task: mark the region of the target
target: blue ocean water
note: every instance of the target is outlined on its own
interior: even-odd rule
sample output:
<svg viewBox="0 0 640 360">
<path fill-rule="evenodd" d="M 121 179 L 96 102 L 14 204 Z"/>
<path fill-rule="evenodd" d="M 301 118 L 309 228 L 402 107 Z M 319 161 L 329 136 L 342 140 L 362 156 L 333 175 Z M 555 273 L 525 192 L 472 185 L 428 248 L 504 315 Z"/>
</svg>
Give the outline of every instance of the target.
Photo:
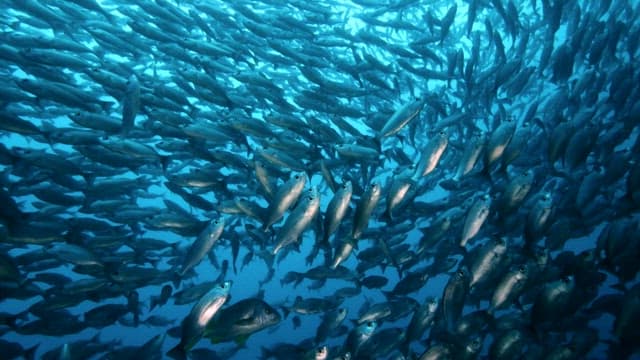
<svg viewBox="0 0 640 360">
<path fill-rule="evenodd" d="M 170 98 L 153 92 L 161 83 L 184 93 L 190 104 L 177 105 L 188 125 L 205 118 L 218 120 L 246 116 L 266 124 L 269 116 L 292 116 L 306 120 L 312 141 L 271 123 L 269 127 L 283 136 L 277 142 L 292 140 L 318 151 L 304 154 L 309 187 L 317 186 L 321 194 L 320 214 L 324 214 L 333 193 L 314 160 L 334 160 L 336 180 L 351 180 L 361 189 L 376 181 L 386 189 L 356 249 L 342 265 L 354 271 L 362 261 L 356 255 L 385 241 L 400 240 L 415 263 L 403 272 L 434 264 L 437 256 L 457 261 L 452 268 L 432 274 L 410 297 L 422 305 L 431 296 L 441 301 L 450 277 L 493 237 L 506 236 L 514 263 L 525 262 L 522 227 L 538 193 L 553 192 L 555 208 L 552 225 L 538 245 L 547 247 L 551 264 L 563 275 L 589 274 L 583 263 L 560 264 L 559 254 L 597 251 L 595 266 L 604 279 L 592 282 L 598 294 L 580 308 L 587 309 L 606 295 L 626 295 L 638 282 L 637 272 L 621 280 L 618 265 L 598 243 L 603 231 L 623 219 L 633 222 L 625 236 L 637 239 L 637 204 L 624 204 L 634 163 L 630 162 L 616 179 L 598 184 L 582 210 L 574 193 L 583 193 L 583 178 L 602 167 L 604 173 L 614 172 L 610 154 L 629 149 L 628 161 L 637 158 L 637 86 L 617 90 L 626 75 L 638 79 L 635 67 L 638 4 L 627 2 L 512 2 L 354 1 L 315 3 L 295 2 L 143 1 L 136 5 L 109 1 L 96 1 L 113 19 L 83 7 L 84 1 L 42 3 L 6 1 L 2 24 L 7 47 L 3 49 L 2 76 L 9 94 L 27 94 L 28 100 L 3 100 L 2 143 L 7 149 L 31 149 L 80 162 L 89 160 L 75 146 L 12 130 L 8 114 L 19 116 L 45 133 L 45 129 L 83 128 L 68 117 L 81 106 L 18 88 L 20 79 L 53 81 L 54 73 L 113 106 L 95 111 L 121 120 L 123 101 L 107 89 L 118 80 L 96 81 L 86 75 L 90 70 L 23 54 L 31 45 L 20 42 L 23 35 L 62 39 L 84 44 L 99 59 L 43 45 L 44 49 L 76 56 L 90 68 L 100 67 L 125 79 L 133 72 L 140 78 L 142 98 L 134 128 L 147 131 L 128 138 L 152 147 L 157 153 L 170 159 L 166 171 L 178 174 L 215 162 L 202 156 L 193 137 L 171 133 L 187 125 L 173 126 L 156 119 L 153 110 L 171 111 L 144 97 Z M 348 337 L 343 334 L 316 345 L 304 341 L 314 337 L 323 314 L 284 314 L 297 298 L 334 298 L 337 290 L 358 285 L 353 281 L 330 279 L 318 289 L 308 278 L 296 286 L 282 282 L 290 271 L 302 273 L 325 262 L 322 253 L 307 263 L 318 234 L 310 229 L 302 234 L 298 248 L 275 258 L 273 278 L 262 284 L 271 267 L 259 254 L 274 247 L 273 239 L 264 248 L 248 235 L 245 227 L 262 225 L 249 216 L 198 209 L 166 187 L 167 175 L 154 163 L 154 167 L 122 171 L 113 179 L 147 179 L 153 184 L 126 195 L 140 208 L 166 209 L 168 199 L 202 222 L 223 215 L 228 225 L 208 255 L 179 286 L 170 281 L 136 286 L 140 301 L 140 325 L 134 327 L 132 314 L 116 317 L 111 325 L 63 335 L 21 334 L 19 330 L 39 317 L 29 312 L 10 326 L 3 324 L 2 339 L 20 344 L 24 349 L 37 345 L 36 358 L 53 349 L 95 337 L 108 348 L 92 358 L 103 358 L 125 346 L 138 346 L 180 324 L 194 304 L 176 305 L 172 296 L 166 305 L 149 310 L 150 301 L 166 283 L 176 292 L 218 278 L 222 261 L 232 262 L 231 239 L 242 237 L 235 272 L 231 265 L 225 279 L 234 281 L 226 306 L 259 294 L 284 317 L 280 323 L 251 335 L 238 351 L 236 342 L 214 344 L 203 338 L 193 348 L 214 350 L 221 358 L 254 359 L 283 342 L 313 349 L 322 344 L 330 347 L 332 359 Z M 461 187 L 448 186 L 472 133 L 494 134 L 505 117 L 521 123 L 533 106 L 538 107 L 529 125 L 535 128 L 516 162 L 485 177 L 480 163 Z M 15 158 L 1 165 L 3 188 L 24 213 L 37 212 L 40 220 L 82 217 L 108 220 L 113 226 L 127 222 L 80 212 L 78 205 L 59 210 L 34 195 L 33 183 L 51 184 L 54 172 L 40 172 L 39 166 L 13 151 Z M 582 312 L 557 320 L 580 325 L 552 328 L 550 338 L 528 338 L 524 350 L 549 356 L 550 346 L 569 347 L 584 323 L 598 334 L 598 342 L 578 358 L 612 358 L 609 342 L 621 340 L 613 332 L 617 317 L 607 307 L 584 320 Z M 416 165 L 441 127 L 450 129 L 449 143 L 434 173 L 416 179 L 410 204 L 429 204 L 428 210 L 405 204 L 392 223 L 383 217 L 393 176 L 410 164 Z M 245 199 L 267 208 L 268 202 L 258 190 L 253 171 L 242 164 L 220 162 L 227 189 L 197 193 L 217 208 L 224 200 Z M 176 250 L 144 253 L 149 259 L 131 261 L 172 275 L 195 238 L 152 228 L 143 222 L 129 227 L 138 236 L 176 243 Z M 574 154 L 567 152 L 562 160 L 549 160 L 546 149 L 560 123 L 589 115 L 589 119 L 572 129 L 571 137 L 588 123 L 597 129 L 583 159 L 570 166 Z M 358 276 L 382 275 L 390 282 L 380 289 L 365 289 L 343 300 L 350 332 L 363 309 L 388 300 L 383 291 L 391 291 L 402 277 L 387 258 Z M 463 250 L 456 246 L 471 202 L 486 192 L 494 197 L 488 222 Z M 535 171 L 537 177 L 527 197 L 506 221 L 497 202 L 508 182 L 525 169 Z M 433 245 L 433 252 L 417 255 L 424 232 L 446 209 L 462 212 L 443 241 Z M 396 111 L 416 98 L 428 100 L 417 117 L 391 137 L 379 136 L 382 126 Z M 527 284 L 528 293 L 503 313 L 521 314 L 522 329 L 528 333 L 531 310 L 544 285 L 562 277 L 558 273 L 536 284 Z M 250 161 L 268 141 L 246 130 L 246 144 L 207 142 L 208 149 L 226 150 Z M 335 154 L 336 143 L 368 145 L 379 141 L 378 158 L 372 163 Z M 2 312 L 19 315 L 57 290 L 43 284 L 40 295 L 24 299 L 2 296 Z M 83 322 L 85 312 L 103 304 L 127 304 L 125 293 L 95 302 L 90 298 L 67 308 L 71 316 Z M 409 348 L 416 356 L 438 343 L 448 343 L 456 354 L 468 339 L 457 342 L 427 332 Z M 3 225 L 4 249 L 10 258 L 52 247 L 11 241 L 10 225 Z M 205 74 L 228 93 L 222 98 L 205 94 L 187 70 Z M 347 217 L 331 245 L 336 252 L 340 240 L 348 238 L 361 191 L 356 191 Z M 75 281 L 95 277 L 76 272 L 72 263 L 63 261 L 41 272 L 67 275 Z M 461 315 L 488 309 L 490 295 L 467 296 Z M 486 358 L 500 331 L 482 327 L 480 358 Z M 108 43 L 94 29 L 109 29 L 130 41 L 133 50 Z M 164 140 L 187 142 L 187 154 L 160 149 Z M 396 321 L 381 321 L 378 330 L 408 326 L 411 313 Z M 310 119 L 317 118 L 341 136 L 329 140 Z M 290 170 L 278 164 L 272 176 L 278 185 L 287 180 Z M 331 118 L 339 116 L 364 135 L 356 138 Z M 193 22 L 171 34 L 173 14 Z M 164 316 L 174 323 L 160 326 L 145 324 L 149 316 Z M 163 356 L 180 341 L 178 337 L 168 335 L 162 347 Z M 574 58 L 566 77 L 562 51 L 563 45 Z M 165 48 L 167 32 L 183 52 Z M 133 252 L 126 239 L 114 252 L 124 254 Z M 408 225 L 403 234 L 390 234 L 393 225 Z M 219 49 L 194 46 L 183 35 Z M 397 351 L 372 355 L 373 359 L 399 356 Z M 85 197 L 88 189 L 68 191 L 69 195 Z M 462 111 L 467 117 L 442 126 Z M 519 90 L 514 82 L 520 74 L 526 82 Z M 240 265 L 249 252 L 255 254 L 247 266 Z M 9 49 L 18 49 L 23 57 L 16 61 Z M 549 249 L 552 234 L 562 245 Z M 34 279 L 37 273 L 20 272 L 25 279 Z M 294 329 L 293 316 L 299 316 L 301 325 Z M 190 82 L 188 94 L 179 80 Z M 473 8 L 477 20 L 469 21 Z M 548 35 L 557 20 L 557 30 Z M 559 146 L 569 148 L 568 139 Z"/>
</svg>

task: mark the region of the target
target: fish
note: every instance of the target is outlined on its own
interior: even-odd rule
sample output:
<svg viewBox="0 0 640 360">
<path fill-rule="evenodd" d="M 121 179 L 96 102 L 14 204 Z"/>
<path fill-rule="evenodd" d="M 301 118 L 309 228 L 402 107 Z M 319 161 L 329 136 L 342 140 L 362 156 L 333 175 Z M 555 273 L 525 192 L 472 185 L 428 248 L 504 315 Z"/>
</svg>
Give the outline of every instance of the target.
<svg viewBox="0 0 640 360">
<path fill-rule="evenodd" d="M 272 255 L 276 255 L 282 248 L 298 241 L 298 239 L 318 214 L 320 205 L 320 197 L 317 188 L 313 187 L 309 191 L 302 194 L 302 198 L 287 218 L 285 222 L 276 235 L 276 245 L 272 251 Z"/>
<path fill-rule="evenodd" d="M 385 216 L 390 220 L 393 221 L 394 217 L 393 213 L 398 207 L 402 207 L 403 203 L 408 202 L 413 192 L 412 189 L 415 189 L 415 180 L 413 180 L 412 175 L 410 171 L 404 171 L 394 176 L 387 192 Z"/>
<path fill-rule="evenodd" d="M 124 97 L 122 101 L 122 133 L 127 134 L 134 126 L 136 117 L 140 107 L 140 85 L 137 77 L 135 74 L 131 74 L 126 83 L 126 87 L 124 93 Z"/>
<path fill-rule="evenodd" d="M 330 266 L 331 269 L 336 269 L 341 264 L 348 259 L 352 252 L 354 247 L 354 242 L 350 240 L 346 240 L 341 243 L 340 247 L 336 250 L 334 258 Z"/>
<path fill-rule="evenodd" d="M 522 265 L 513 269 L 503 275 L 492 295 L 489 309 L 486 311 L 490 314 L 508 304 L 517 298 L 525 288 L 528 278 L 529 271 L 528 266 Z"/>
<path fill-rule="evenodd" d="M 255 298 L 247 298 L 233 304 L 223 309 L 215 319 L 208 323 L 203 335 L 214 343 L 219 343 L 229 341 L 235 341 L 242 345 L 248 338 L 252 334 L 277 324 L 281 321 L 281 315 L 272 307 L 262 300 Z"/>
<path fill-rule="evenodd" d="M 419 97 L 411 101 L 407 102 L 402 106 L 397 109 L 384 125 L 377 136 L 381 139 L 387 137 L 391 136 L 397 133 L 419 115 L 425 105 L 425 101 Z"/>
<path fill-rule="evenodd" d="M 316 330 L 316 334 L 314 340 L 318 344 L 322 343 L 334 332 L 338 329 L 346 318 L 348 314 L 348 309 L 343 307 L 339 307 L 331 310 L 325 311 L 322 320 L 320 324 Z"/>
<path fill-rule="evenodd" d="M 351 239 L 358 240 L 362 235 L 363 231 L 367 228 L 371 215 L 379 201 L 382 193 L 380 185 L 376 183 L 370 184 L 365 192 L 360 199 L 356 206 L 351 235 Z"/>
<path fill-rule="evenodd" d="M 514 134 L 516 126 L 515 121 L 510 119 L 505 119 L 500 124 L 490 135 L 487 141 L 485 153 L 485 171 L 489 171 L 490 167 L 499 159 L 502 157 Z"/>
<path fill-rule="evenodd" d="M 370 321 L 361 324 L 350 332 L 343 346 L 343 353 L 349 353 L 356 359 L 359 351 L 362 347 L 374 334 L 378 324 L 374 321 Z"/>
<path fill-rule="evenodd" d="M 449 279 L 443 293 L 441 302 L 446 329 L 450 331 L 453 329 L 460 318 L 465 299 L 469 291 L 470 275 L 469 270 L 465 267 L 460 267 Z"/>
<path fill-rule="evenodd" d="M 263 225 L 263 229 L 267 229 L 283 217 L 285 212 L 300 196 L 307 181 L 307 178 L 305 174 L 296 173 L 291 175 L 291 178 L 278 189 L 266 212 L 267 216 L 264 221 Z"/>
<path fill-rule="evenodd" d="M 188 271 L 199 263 L 205 257 L 222 234 L 225 225 L 225 221 L 223 217 L 212 220 L 208 226 L 199 234 L 197 238 L 189 248 L 181 267 L 177 272 L 179 276 L 184 276 Z"/>
<path fill-rule="evenodd" d="M 186 358 L 188 352 L 201 338 L 206 332 L 210 322 L 220 310 L 223 304 L 227 301 L 232 283 L 231 281 L 226 281 L 210 288 L 198 301 L 191 309 L 189 313 L 183 320 L 181 324 L 181 341 L 166 354 L 173 358 L 182 359 Z"/>
<path fill-rule="evenodd" d="M 465 218 L 459 245 L 464 248 L 470 239 L 477 235 L 480 229 L 487 219 L 489 215 L 491 203 L 491 197 L 486 194 L 476 200 L 469 210 Z"/>
<path fill-rule="evenodd" d="M 296 313 L 306 315 L 326 312 L 336 308 L 340 303 L 336 299 L 330 298 L 302 298 L 301 296 L 297 296 L 294 303 L 291 307 L 283 307 L 285 318 L 287 317 L 288 313 L 292 311 Z"/>
<path fill-rule="evenodd" d="M 406 331 L 403 347 L 403 353 L 407 353 L 411 342 L 421 339 L 424 333 L 434 322 L 439 305 L 437 298 L 429 298 L 425 300 L 413 314 Z"/>
<path fill-rule="evenodd" d="M 542 330 L 547 323 L 553 318 L 568 316 L 571 312 L 571 308 L 573 300 L 572 297 L 575 287 L 575 281 L 574 277 L 570 276 L 562 279 L 546 283 L 543 289 L 536 298 L 531 309 L 532 320 L 532 324 L 537 331 Z"/>
<path fill-rule="evenodd" d="M 347 181 L 341 185 L 337 192 L 336 192 L 327 206 L 324 216 L 324 227 L 323 242 L 328 243 L 330 236 L 335 232 L 346 215 L 349 207 L 353 191 L 351 182 Z"/>
<path fill-rule="evenodd" d="M 483 246 L 478 248 L 477 255 L 470 254 L 471 262 L 469 269 L 471 273 L 471 278 L 468 286 L 472 289 L 477 285 L 490 280 L 497 275 L 497 272 L 501 270 L 505 262 L 506 255 L 508 248 L 506 238 L 498 238 L 488 242 Z"/>
<path fill-rule="evenodd" d="M 438 133 L 435 137 L 430 140 L 423 151 L 419 162 L 416 166 L 416 171 L 413 178 L 416 180 L 429 174 L 435 169 L 448 145 L 448 137 L 447 132 L 443 130 Z"/>
</svg>

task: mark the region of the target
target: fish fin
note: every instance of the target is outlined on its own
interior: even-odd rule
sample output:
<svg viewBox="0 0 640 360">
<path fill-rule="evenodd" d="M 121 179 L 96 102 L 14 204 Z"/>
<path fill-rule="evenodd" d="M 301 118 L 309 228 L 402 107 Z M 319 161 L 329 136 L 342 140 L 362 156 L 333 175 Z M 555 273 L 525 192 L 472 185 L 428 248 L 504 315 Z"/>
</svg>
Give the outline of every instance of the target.
<svg viewBox="0 0 640 360">
<path fill-rule="evenodd" d="M 174 269 L 172 275 L 172 282 L 175 289 L 179 288 L 182 278 L 182 274 L 181 273 L 178 269 Z"/>
<path fill-rule="evenodd" d="M 618 283 L 610 286 L 611 288 L 619 290 L 623 292 L 627 292 L 628 290 L 625 285 L 624 283 Z"/>
<path fill-rule="evenodd" d="M 281 308 L 283 312 L 283 318 L 286 319 L 287 319 L 288 316 L 290 312 L 289 308 L 288 308 L 284 306 L 281 307 Z"/>
<path fill-rule="evenodd" d="M 149 312 L 152 311 L 155 307 L 159 305 L 159 297 L 156 296 L 152 296 L 150 300 L 149 308 Z"/>
<path fill-rule="evenodd" d="M 460 182 L 452 179 L 448 179 L 440 182 L 439 181 L 439 186 L 446 190 L 453 191 L 451 190 L 456 190 L 460 188 Z"/>
<path fill-rule="evenodd" d="M 233 340 L 239 345 L 239 347 L 243 348 L 246 347 L 246 342 L 249 337 L 249 335 L 242 335 L 237 337 Z"/>
<path fill-rule="evenodd" d="M 160 163 L 164 174 L 166 174 L 167 168 L 170 161 L 170 157 L 166 155 L 160 155 Z"/>
<path fill-rule="evenodd" d="M 514 306 L 522 312 L 524 312 L 525 311 L 523 306 L 520 302 L 519 299 L 515 299 L 513 302 Z"/>
<path fill-rule="evenodd" d="M 103 100 L 97 100 L 97 101 L 104 112 L 108 112 L 115 103 L 113 101 Z"/>
</svg>

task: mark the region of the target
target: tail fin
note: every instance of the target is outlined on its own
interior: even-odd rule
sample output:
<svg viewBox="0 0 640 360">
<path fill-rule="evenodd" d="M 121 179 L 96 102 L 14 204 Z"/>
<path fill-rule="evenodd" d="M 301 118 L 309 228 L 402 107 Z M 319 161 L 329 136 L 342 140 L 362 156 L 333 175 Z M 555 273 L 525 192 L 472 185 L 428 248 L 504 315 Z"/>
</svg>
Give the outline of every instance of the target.
<svg viewBox="0 0 640 360">
<path fill-rule="evenodd" d="M 281 306 L 281 307 L 283 314 L 283 318 L 286 319 L 287 319 L 287 318 L 290 313 L 290 309 L 285 306 Z"/>
<path fill-rule="evenodd" d="M 140 309 L 139 296 L 138 292 L 134 290 L 130 292 L 127 296 L 128 304 L 127 304 L 129 311 L 131 311 L 133 315 L 134 319 L 134 325 L 137 327 L 139 324 Z"/>
<path fill-rule="evenodd" d="M 166 155 L 161 155 L 160 158 L 160 163 L 162 168 L 163 174 L 166 174 L 167 168 L 170 161 L 170 157 Z"/>
<path fill-rule="evenodd" d="M 187 358 L 187 354 L 182 344 L 183 343 L 180 343 L 167 352 L 167 357 L 168 356 L 174 359 L 181 360 L 186 360 Z"/>
</svg>

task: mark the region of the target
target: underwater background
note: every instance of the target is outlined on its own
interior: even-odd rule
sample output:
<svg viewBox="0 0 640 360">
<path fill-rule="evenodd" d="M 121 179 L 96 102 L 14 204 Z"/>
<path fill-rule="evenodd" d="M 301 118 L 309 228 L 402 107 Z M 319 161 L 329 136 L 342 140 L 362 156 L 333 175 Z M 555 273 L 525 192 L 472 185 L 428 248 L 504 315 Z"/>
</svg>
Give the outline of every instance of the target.
<svg viewBox="0 0 640 360">
<path fill-rule="evenodd" d="M 131 358 L 310 359 L 405 359 L 637 358 L 640 314 L 640 251 L 639 74 L 636 64 L 640 34 L 639 1 L 488 0 L 484 1 L 366 0 L 351 1 L 1 0 L 0 79 L 0 358 L 93 359 Z M 228 295 L 208 292 L 228 280 Z M 220 309 L 195 305 L 223 299 Z"/>
</svg>

